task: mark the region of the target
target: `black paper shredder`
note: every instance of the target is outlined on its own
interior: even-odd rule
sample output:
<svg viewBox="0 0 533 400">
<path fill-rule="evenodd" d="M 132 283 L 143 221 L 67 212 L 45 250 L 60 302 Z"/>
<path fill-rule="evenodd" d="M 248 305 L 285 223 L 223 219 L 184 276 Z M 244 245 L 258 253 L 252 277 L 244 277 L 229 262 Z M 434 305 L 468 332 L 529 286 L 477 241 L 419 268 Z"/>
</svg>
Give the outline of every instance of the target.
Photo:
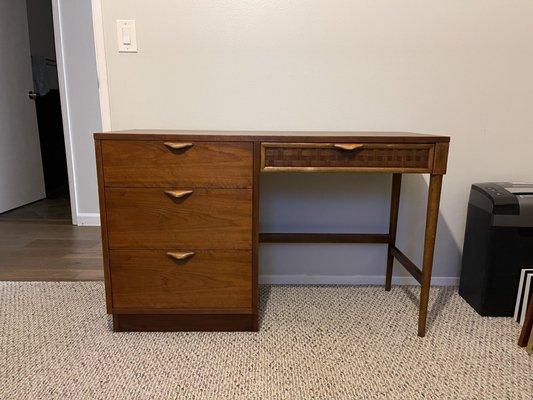
<svg viewBox="0 0 533 400">
<path fill-rule="evenodd" d="M 533 184 L 509 183 L 481 183 L 472 185 L 469 201 L 465 234 L 459 293 L 481 316 L 513 316 L 521 269 L 533 266 Z"/>
</svg>

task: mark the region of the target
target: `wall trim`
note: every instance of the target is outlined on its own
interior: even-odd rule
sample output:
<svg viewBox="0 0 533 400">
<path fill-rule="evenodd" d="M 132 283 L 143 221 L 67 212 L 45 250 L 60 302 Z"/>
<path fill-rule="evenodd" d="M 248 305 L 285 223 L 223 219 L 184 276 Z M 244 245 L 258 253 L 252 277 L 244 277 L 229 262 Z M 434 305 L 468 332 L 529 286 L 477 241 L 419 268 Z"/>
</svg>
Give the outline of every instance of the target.
<svg viewBox="0 0 533 400">
<path fill-rule="evenodd" d="M 105 40 L 102 9 L 102 0 L 91 0 L 92 10 L 93 29 L 95 49 L 97 74 L 99 91 L 100 108 L 102 127 L 102 131 L 111 131 L 112 129 L 110 104 L 108 79 L 105 49 Z"/>
<path fill-rule="evenodd" d="M 290 285 L 379 285 L 384 285 L 385 279 L 385 275 L 308 275 L 301 274 L 297 275 L 259 275 L 259 284 Z M 432 277 L 431 286 L 459 286 L 459 277 Z M 418 285 L 418 283 L 413 277 L 405 276 L 393 276 L 392 283 L 398 285 Z"/>
<path fill-rule="evenodd" d="M 62 0 L 52 0 L 53 27 L 54 31 L 54 40 L 55 44 L 58 79 L 60 95 L 60 101 L 64 135 L 66 158 L 70 198 L 72 225 L 78 224 L 77 215 L 78 217 L 78 209 L 75 172 L 75 168 L 73 152 L 73 145 L 70 110 L 69 104 L 69 90 L 68 90 L 66 66 L 64 57 L 62 24 L 61 13 L 61 4 Z"/>
<path fill-rule="evenodd" d="M 77 225 L 82 226 L 100 226 L 100 214 L 98 213 L 78 213 L 77 216 Z"/>
</svg>

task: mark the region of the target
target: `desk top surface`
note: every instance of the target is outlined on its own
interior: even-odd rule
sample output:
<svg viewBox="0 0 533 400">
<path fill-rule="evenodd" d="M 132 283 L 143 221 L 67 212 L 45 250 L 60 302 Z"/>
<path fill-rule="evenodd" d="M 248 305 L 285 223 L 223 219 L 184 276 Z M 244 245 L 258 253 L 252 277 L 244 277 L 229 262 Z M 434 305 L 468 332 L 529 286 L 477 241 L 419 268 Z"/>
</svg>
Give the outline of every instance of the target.
<svg viewBox="0 0 533 400">
<path fill-rule="evenodd" d="M 129 130 L 98 133 L 93 134 L 95 139 L 130 140 L 173 140 L 179 135 L 180 139 L 202 141 L 242 141 L 287 142 L 317 142 L 352 141 L 374 143 L 426 143 L 449 142 L 451 137 L 446 136 L 405 132 L 382 132 L 324 131 L 226 131 L 204 130 L 155 130 Z"/>
</svg>

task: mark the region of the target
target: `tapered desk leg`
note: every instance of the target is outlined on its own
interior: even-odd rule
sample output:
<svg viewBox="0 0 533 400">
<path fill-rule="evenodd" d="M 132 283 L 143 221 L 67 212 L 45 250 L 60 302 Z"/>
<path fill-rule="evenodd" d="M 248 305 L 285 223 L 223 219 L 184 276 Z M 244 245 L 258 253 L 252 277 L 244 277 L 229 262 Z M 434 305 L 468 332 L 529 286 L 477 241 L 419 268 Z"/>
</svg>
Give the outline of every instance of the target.
<svg viewBox="0 0 533 400">
<path fill-rule="evenodd" d="M 394 173 L 392 179 L 392 185 L 390 209 L 389 237 L 389 241 L 387 257 L 387 263 L 385 287 L 386 292 L 391 290 L 394 257 L 391 252 L 391 247 L 395 245 L 399 210 L 402 175 L 399 173 Z"/>
<path fill-rule="evenodd" d="M 261 144 L 256 142 L 253 146 L 254 163 L 253 168 L 253 186 L 252 225 L 252 308 L 254 313 L 252 327 L 252 331 L 259 331 L 259 292 L 258 275 L 259 253 L 259 223 L 260 193 L 260 175 L 261 153 Z"/>
<path fill-rule="evenodd" d="M 432 174 L 430 178 L 426 222 L 424 248 L 423 258 L 422 277 L 419 309 L 418 336 L 425 337 L 427 315 L 431 280 L 433 261 L 438 219 L 442 183 L 443 175 L 436 175 Z"/>
<path fill-rule="evenodd" d="M 529 305 L 526 311 L 526 316 L 523 327 L 520 334 L 518 345 L 521 347 L 527 346 L 533 325 L 533 296 L 529 302 Z"/>
</svg>

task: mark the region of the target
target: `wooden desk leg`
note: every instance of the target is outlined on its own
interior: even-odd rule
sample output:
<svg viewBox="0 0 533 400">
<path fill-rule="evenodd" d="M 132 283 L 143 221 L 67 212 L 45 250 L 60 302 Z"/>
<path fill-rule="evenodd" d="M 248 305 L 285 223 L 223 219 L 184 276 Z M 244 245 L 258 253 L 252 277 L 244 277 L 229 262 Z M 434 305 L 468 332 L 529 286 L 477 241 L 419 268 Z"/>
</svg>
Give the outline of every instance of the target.
<svg viewBox="0 0 533 400">
<path fill-rule="evenodd" d="M 528 343 L 533 327 L 533 296 L 530 301 L 527 309 L 526 316 L 523 327 L 521 331 L 518 343 L 519 347 L 525 347 Z"/>
<path fill-rule="evenodd" d="M 254 313 L 252 327 L 252 331 L 259 331 L 259 292 L 258 275 L 259 253 L 259 218 L 260 196 L 260 175 L 261 153 L 261 144 L 256 142 L 253 146 L 253 184 L 252 217 L 252 308 Z"/>
<path fill-rule="evenodd" d="M 387 257 L 387 263 L 385 287 L 386 292 L 391 290 L 394 257 L 391 252 L 391 247 L 395 245 L 396 241 L 396 237 L 398 218 L 400 199 L 402 175 L 401 173 L 394 173 L 392 179 L 392 185 L 390 209 L 389 237 L 389 241 Z"/>
<path fill-rule="evenodd" d="M 437 227 L 441 192 L 443 175 L 431 174 L 430 179 L 428 199 L 426 221 L 424 248 L 423 258 L 422 277 L 419 309 L 418 336 L 425 337 L 427 315 L 431 280 L 435 244 Z"/>
</svg>

